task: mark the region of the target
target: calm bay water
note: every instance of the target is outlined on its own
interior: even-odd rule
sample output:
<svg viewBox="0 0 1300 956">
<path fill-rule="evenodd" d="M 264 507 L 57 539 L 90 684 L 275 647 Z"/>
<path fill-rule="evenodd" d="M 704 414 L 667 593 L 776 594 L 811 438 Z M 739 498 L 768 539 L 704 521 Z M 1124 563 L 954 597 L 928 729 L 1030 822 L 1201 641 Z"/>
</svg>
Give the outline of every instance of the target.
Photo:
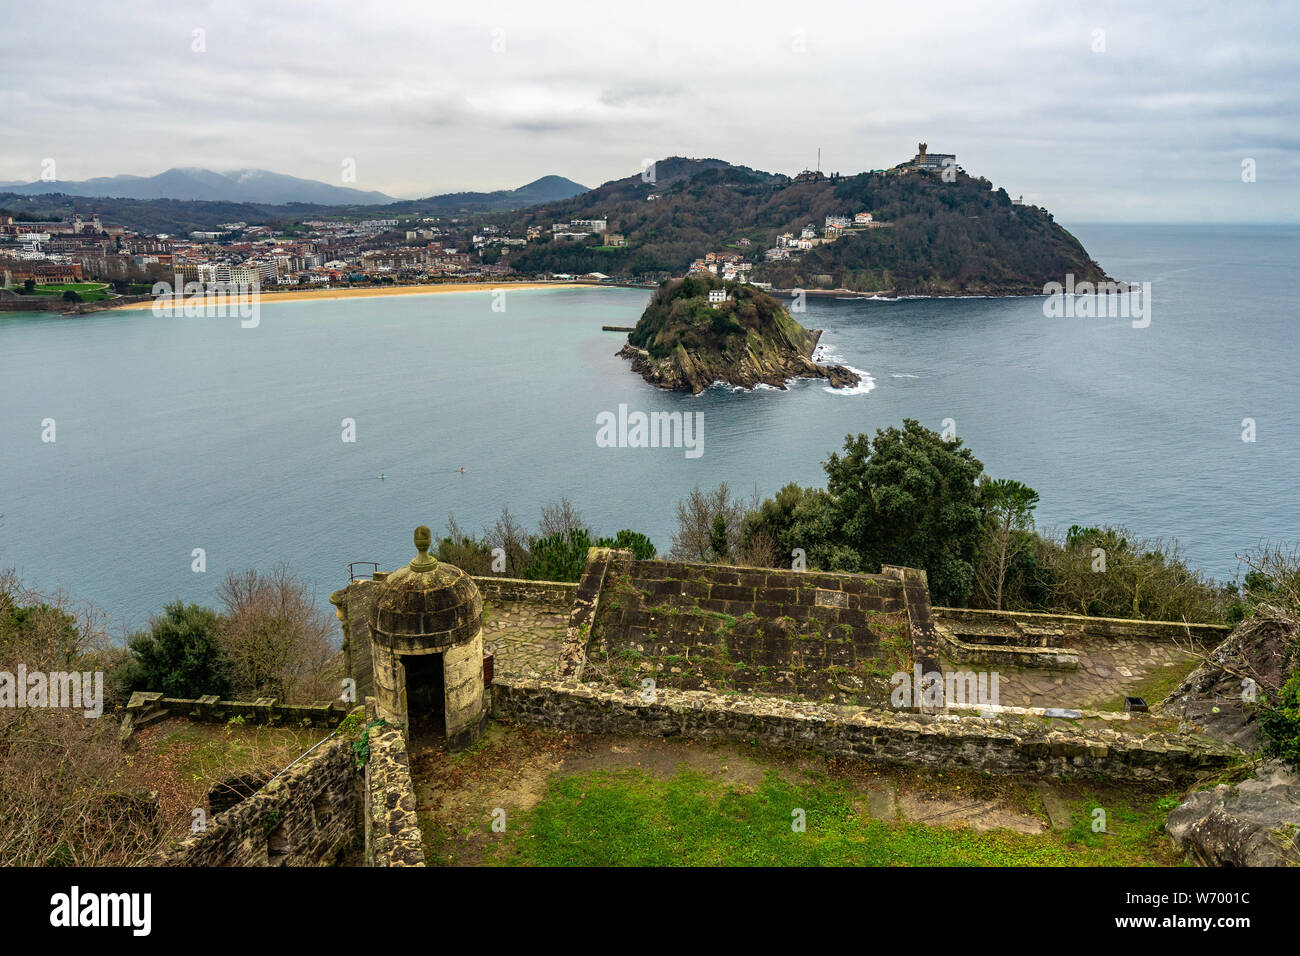
<svg viewBox="0 0 1300 956">
<path fill-rule="evenodd" d="M 1295 377 L 1300 357 L 1292 300 L 1300 227 L 1093 226 L 1073 231 L 1116 278 L 1153 283 L 1151 327 L 1135 330 L 1127 319 L 1046 319 L 1040 298 L 810 302 L 802 324 L 824 329 L 823 344 L 838 360 L 871 374 L 874 389 L 834 395 L 815 382 L 741 393 L 715 388 L 698 397 L 665 393 L 646 385 L 615 355 L 622 336 L 599 331 L 602 324 L 634 325 L 649 295 L 642 290 L 565 289 L 507 293 L 505 312 L 494 312 L 487 292 L 265 305 L 257 329 L 241 329 L 237 319 L 166 319 L 124 310 L 71 320 L 43 315 L 0 316 L 0 567 L 14 567 L 35 588 L 63 587 L 105 609 L 121 628 L 137 627 L 171 598 L 211 602 L 226 570 L 287 563 L 315 584 L 319 601 L 346 582 L 348 561 L 372 559 L 389 568 L 409 559 L 414 525 L 442 529 L 449 512 L 469 531 L 491 523 L 504 503 L 532 527 L 543 504 L 567 495 L 599 534 L 629 527 L 646 532 L 666 552 L 678 500 L 697 484 L 770 494 L 787 481 L 822 484 L 821 461 L 850 434 L 912 418 L 938 430 L 947 417 L 993 476 L 1018 478 L 1040 491 L 1039 527 L 1118 522 L 1146 536 L 1177 537 L 1193 564 L 1223 578 L 1236 574 L 1236 554 L 1261 542 L 1300 540 L 1300 435 Z M 681 449 L 597 448 L 595 416 L 622 403 L 634 410 L 704 412 L 704 455 L 689 460 Z M 207 573 L 190 571 L 194 548 L 206 550 Z M 1257 442 L 1241 441 L 1243 418 L 1256 419 Z M 356 419 L 356 443 L 341 441 L 343 418 Z M 45 418 L 57 422 L 57 442 L 40 441 Z"/>
</svg>

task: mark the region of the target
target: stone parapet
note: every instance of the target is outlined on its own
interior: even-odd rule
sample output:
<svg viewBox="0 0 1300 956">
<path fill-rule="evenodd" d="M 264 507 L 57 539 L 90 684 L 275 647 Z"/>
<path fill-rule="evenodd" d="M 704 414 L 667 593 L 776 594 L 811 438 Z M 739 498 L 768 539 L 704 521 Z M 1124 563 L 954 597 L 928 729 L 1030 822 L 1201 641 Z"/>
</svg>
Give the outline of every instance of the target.
<svg viewBox="0 0 1300 956">
<path fill-rule="evenodd" d="M 417 804 L 411 776 L 405 739 L 400 729 L 390 725 L 376 725 L 369 728 L 369 754 L 365 770 L 365 857 L 367 867 L 425 866 L 423 842 L 416 815 Z"/>
<path fill-rule="evenodd" d="M 158 864 L 168 866 L 322 866 L 335 864 L 357 837 L 360 803 L 354 754 L 349 740 L 337 736 L 320 745 L 254 793 L 208 820 L 201 832 L 192 835 L 160 856 Z"/>
<path fill-rule="evenodd" d="M 567 610 L 572 606 L 579 584 L 572 582 L 538 581 L 493 576 L 473 576 L 485 601 L 500 603 L 531 603 L 557 610 Z"/>
<path fill-rule="evenodd" d="M 741 741 L 891 764 L 931 768 L 967 768 L 998 775 L 1054 777 L 1101 773 L 1115 780 L 1181 782 L 1202 773 L 1222 770 L 1240 757 L 1238 750 L 1204 736 L 1170 732 L 1154 721 L 1079 720 L 1001 713 L 991 717 L 928 714 L 813 704 L 774 698 L 664 689 L 645 696 L 641 691 L 560 680 L 505 677 L 493 681 L 493 716 L 497 719 L 587 733 L 695 738 L 704 741 Z"/>
</svg>

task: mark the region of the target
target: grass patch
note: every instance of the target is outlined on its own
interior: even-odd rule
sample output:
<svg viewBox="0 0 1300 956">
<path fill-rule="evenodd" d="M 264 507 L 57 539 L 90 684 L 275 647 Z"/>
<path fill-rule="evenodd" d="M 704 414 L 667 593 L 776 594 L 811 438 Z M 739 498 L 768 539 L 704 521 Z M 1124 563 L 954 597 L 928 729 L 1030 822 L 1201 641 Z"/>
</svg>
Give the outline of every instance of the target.
<svg viewBox="0 0 1300 956">
<path fill-rule="evenodd" d="M 879 822 L 868 815 L 861 799 L 845 781 L 824 777 L 794 784 L 770 768 L 756 788 L 741 789 L 688 769 L 666 779 L 655 779 L 636 769 L 585 773 L 552 779 L 537 806 L 512 818 L 510 831 L 492 845 L 484 861 L 502 865 L 571 866 L 1073 866 L 1152 865 L 1176 862 L 1160 829 L 1165 813 L 1150 796 L 1126 804 L 1107 800 L 1107 833 L 1092 833 L 1090 812 L 1098 803 L 1090 798 L 1077 802 L 1077 825 L 1068 832 L 1028 835 L 1000 829 L 983 833 L 907 822 Z M 796 811 L 802 811 L 807 830 L 795 832 Z"/>
<path fill-rule="evenodd" d="M 85 302 L 101 301 L 111 297 L 107 290 L 109 286 L 105 283 L 63 283 L 55 284 L 36 285 L 31 293 L 25 293 L 20 283 L 10 291 L 33 296 L 61 296 L 67 291 L 76 291 Z"/>
</svg>

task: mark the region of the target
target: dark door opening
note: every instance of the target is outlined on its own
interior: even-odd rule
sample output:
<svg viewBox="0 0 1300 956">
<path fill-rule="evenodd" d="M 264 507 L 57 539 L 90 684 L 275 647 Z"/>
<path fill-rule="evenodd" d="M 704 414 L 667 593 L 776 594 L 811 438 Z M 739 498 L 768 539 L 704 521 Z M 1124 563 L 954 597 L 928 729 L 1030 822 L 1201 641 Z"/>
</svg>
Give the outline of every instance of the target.
<svg viewBox="0 0 1300 956">
<path fill-rule="evenodd" d="M 445 696 L 443 656 L 440 652 L 434 654 L 403 656 L 402 660 L 405 670 L 408 725 L 412 740 L 422 740 L 435 745 L 445 739 Z"/>
</svg>

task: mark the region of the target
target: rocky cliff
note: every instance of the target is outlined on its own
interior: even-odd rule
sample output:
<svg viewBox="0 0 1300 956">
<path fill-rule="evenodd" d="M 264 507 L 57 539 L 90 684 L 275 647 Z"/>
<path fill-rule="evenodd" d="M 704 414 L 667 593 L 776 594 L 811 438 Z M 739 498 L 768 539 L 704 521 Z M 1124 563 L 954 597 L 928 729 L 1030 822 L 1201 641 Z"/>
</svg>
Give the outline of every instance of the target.
<svg viewBox="0 0 1300 956">
<path fill-rule="evenodd" d="M 816 364 L 811 357 L 820 333 L 804 329 L 770 296 L 752 286 L 704 277 L 666 281 L 656 292 L 619 355 L 630 360 L 634 370 L 654 386 L 697 394 L 717 382 L 748 388 L 763 384 L 785 389 L 787 381 L 797 378 L 824 378 L 833 388 L 858 385 L 859 375 L 844 366 Z"/>
</svg>

